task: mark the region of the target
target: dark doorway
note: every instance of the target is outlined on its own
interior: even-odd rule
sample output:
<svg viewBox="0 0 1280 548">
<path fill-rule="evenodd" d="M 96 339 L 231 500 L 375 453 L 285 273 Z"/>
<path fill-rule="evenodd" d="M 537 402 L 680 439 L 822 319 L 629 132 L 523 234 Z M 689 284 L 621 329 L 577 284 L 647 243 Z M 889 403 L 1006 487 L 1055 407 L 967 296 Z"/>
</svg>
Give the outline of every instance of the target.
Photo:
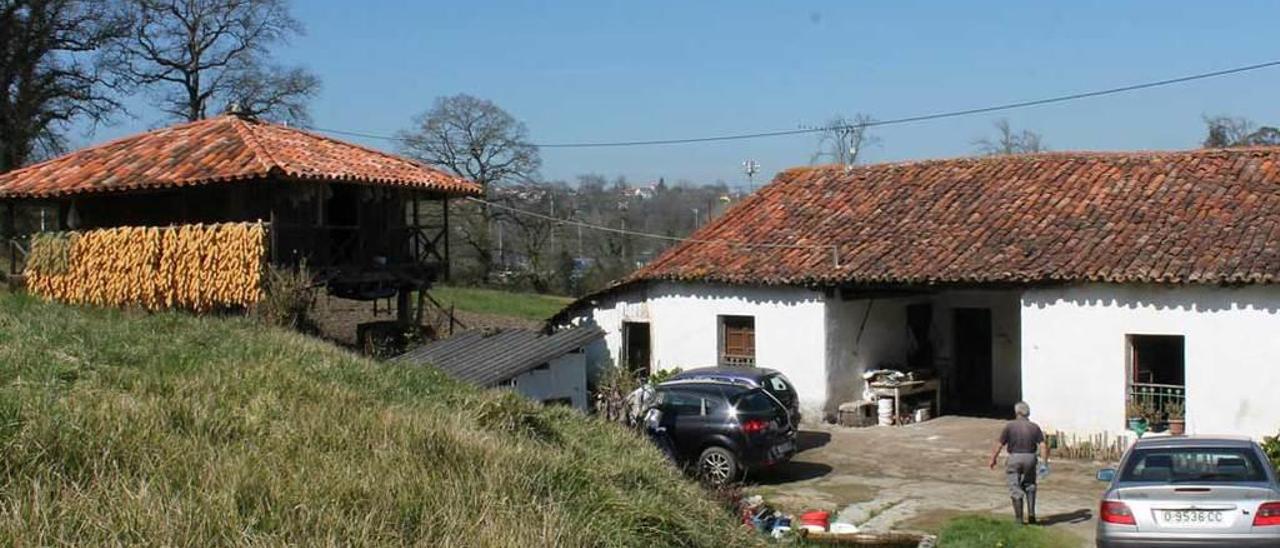
<svg viewBox="0 0 1280 548">
<path fill-rule="evenodd" d="M 351 264 L 356 262 L 357 242 L 359 234 L 361 198 L 360 187 L 353 185 L 334 184 L 330 186 L 332 194 L 326 203 L 324 221 L 327 228 L 325 235 L 328 239 L 329 264 Z"/>
<path fill-rule="evenodd" d="M 623 331 L 622 329 L 624 352 L 623 359 L 625 368 L 641 378 L 649 378 L 651 362 L 651 349 L 650 326 L 648 322 L 623 322 Z"/>
<path fill-rule="evenodd" d="M 992 327 L 990 310 L 983 308 L 956 308 L 954 312 L 954 344 L 955 366 L 952 382 L 952 406 L 954 411 L 963 413 L 984 414 L 991 412 L 993 407 L 992 388 L 993 379 L 992 368 Z"/>
</svg>

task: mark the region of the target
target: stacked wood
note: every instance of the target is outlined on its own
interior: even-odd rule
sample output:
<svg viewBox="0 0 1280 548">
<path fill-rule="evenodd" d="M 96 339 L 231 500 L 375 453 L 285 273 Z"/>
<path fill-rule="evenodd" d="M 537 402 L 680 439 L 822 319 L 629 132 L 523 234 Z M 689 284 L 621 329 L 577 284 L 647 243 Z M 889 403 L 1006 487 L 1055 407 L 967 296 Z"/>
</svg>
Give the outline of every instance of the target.
<svg viewBox="0 0 1280 548">
<path fill-rule="evenodd" d="M 117 307 L 134 306 L 153 310 L 177 308 L 201 312 L 223 308 L 246 307 L 260 301 L 263 293 L 263 268 L 267 250 L 266 227 L 260 223 L 225 223 L 209 225 L 185 225 L 173 227 L 126 227 L 40 235 L 32 240 L 31 256 L 39 258 L 27 265 L 27 287 L 33 294 L 67 303 Z"/>
</svg>

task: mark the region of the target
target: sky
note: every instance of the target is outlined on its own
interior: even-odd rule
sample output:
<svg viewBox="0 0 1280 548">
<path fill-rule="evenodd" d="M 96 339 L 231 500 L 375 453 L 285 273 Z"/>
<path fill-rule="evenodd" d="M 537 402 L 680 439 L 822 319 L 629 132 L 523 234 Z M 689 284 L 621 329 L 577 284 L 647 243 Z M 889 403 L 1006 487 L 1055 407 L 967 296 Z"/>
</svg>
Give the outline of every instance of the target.
<svg viewBox="0 0 1280 548">
<path fill-rule="evenodd" d="M 308 31 L 276 51 L 278 61 L 305 66 L 320 76 L 324 87 L 312 106 L 313 126 L 392 136 L 440 96 L 466 93 L 491 100 L 525 123 L 534 143 L 663 139 L 778 130 L 818 125 L 837 114 L 863 113 L 882 119 L 1005 103 L 1155 80 L 1280 59 L 1274 38 L 1280 18 L 1280 2 L 1095 1 L 1031 2 L 579 1 L 529 1 L 293 0 L 293 13 Z M 1280 67 L 1175 86 L 1012 111 L 874 129 L 880 143 L 863 151 L 865 163 L 973 155 L 976 139 L 993 135 L 992 124 L 1003 117 L 1016 129 L 1038 131 L 1052 150 L 1130 150 L 1195 148 L 1204 136 L 1203 115 L 1240 115 L 1264 124 L 1280 124 L 1275 91 L 1280 83 Z M 783 169 L 810 163 L 817 137 L 804 135 L 732 142 L 605 149 L 542 149 L 543 178 L 568 181 L 581 174 L 623 175 L 634 184 L 658 180 L 744 185 L 743 160 L 758 161 L 757 184 Z M 160 125 L 163 118 L 139 97 L 129 100 L 133 116 L 86 136 L 77 131 L 72 143 L 87 145 Z M 396 142 L 343 136 L 348 140 L 394 152 Z"/>
</svg>

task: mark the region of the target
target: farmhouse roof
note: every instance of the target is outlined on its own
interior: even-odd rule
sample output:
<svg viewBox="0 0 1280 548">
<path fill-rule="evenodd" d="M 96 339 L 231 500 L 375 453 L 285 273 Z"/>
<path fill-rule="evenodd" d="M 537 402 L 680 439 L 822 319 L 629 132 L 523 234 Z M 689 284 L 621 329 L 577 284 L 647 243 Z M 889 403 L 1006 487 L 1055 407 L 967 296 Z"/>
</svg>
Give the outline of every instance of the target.
<svg viewBox="0 0 1280 548">
<path fill-rule="evenodd" d="M 582 348 L 605 334 L 599 327 L 592 325 L 560 330 L 550 334 L 524 329 L 474 329 L 416 348 L 396 358 L 397 361 L 433 365 L 459 380 L 483 387 L 491 387 L 522 374 L 565 354 Z"/>
<path fill-rule="evenodd" d="M 421 189 L 457 195 L 480 194 L 479 185 L 404 158 L 297 129 L 233 115 L 224 115 L 126 137 L 0 175 L 0 197 L 53 197 L 93 193 L 120 192 L 190 186 L 273 177 L 305 181 L 347 182 Z"/>
<path fill-rule="evenodd" d="M 780 173 L 773 182 L 621 282 L 680 280 L 733 283 L 831 285 L 1044 283 L 1067 282 L 1164 283 L 1274 283 L 1280 275 L 1280 146 L 1168 152 L 1100 153 L 1059 153 L 921 161 L 852 167 L 833 166 L 798 168 Z"/>
</svg>

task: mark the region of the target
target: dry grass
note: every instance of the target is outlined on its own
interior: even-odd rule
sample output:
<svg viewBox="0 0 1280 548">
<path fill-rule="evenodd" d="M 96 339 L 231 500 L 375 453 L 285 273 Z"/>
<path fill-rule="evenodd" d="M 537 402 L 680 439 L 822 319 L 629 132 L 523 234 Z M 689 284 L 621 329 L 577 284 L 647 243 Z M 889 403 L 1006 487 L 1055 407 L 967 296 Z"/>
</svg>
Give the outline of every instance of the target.
<svg viewBox="0 0 1280 548">
<path fill-rule="evenodd" d="M 177 313 L 151 314 L 67 307 L 0 292 L 0 545 L 92 544 L 205 545 L 251 544 L 348 545 L 387 544 L 517 546 L 709 546 L 752 542 L 701 489 L 664 464 L 657 452 L 631 433 L 561 408 L 542 408 L 509 394 L 478 391 L 456 384 L 435 370 L 376 364 L 316 340 L 239 319 L 199 318 Z"/>
</svg>

